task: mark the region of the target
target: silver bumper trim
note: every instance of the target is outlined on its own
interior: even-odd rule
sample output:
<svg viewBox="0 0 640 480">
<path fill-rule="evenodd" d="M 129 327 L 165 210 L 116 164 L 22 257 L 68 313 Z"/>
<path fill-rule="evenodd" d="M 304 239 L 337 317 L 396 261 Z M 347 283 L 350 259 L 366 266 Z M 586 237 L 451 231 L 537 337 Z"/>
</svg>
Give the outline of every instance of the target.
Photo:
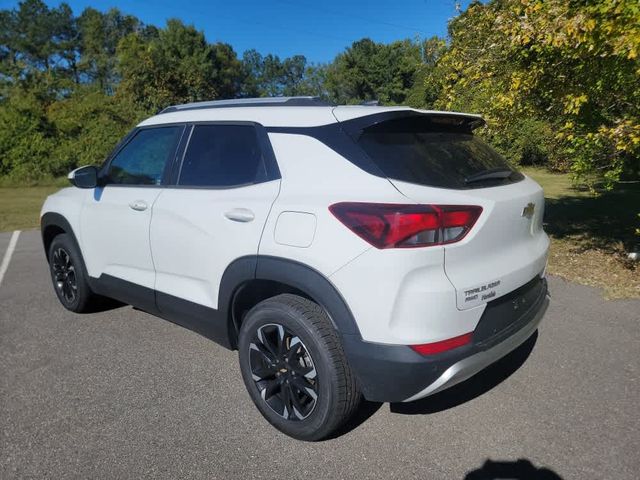
<svg viewBox="0 0 640 480">
<path fill-rule="evenodd" d="M 402 401 L 407 402 L 414 401 L 432 395 L 466 380 L 514 350 L 522 344 L 534 333 L 541 321 L 546 311 L 549 304 L 549 296 L 546 295 L 543 304 L 535 316 L 528 324 L 500 343 L 489 349 L 475 354 L 461 360 L 450 367 L 437 379 L 423 390 Z"/>
</svg>

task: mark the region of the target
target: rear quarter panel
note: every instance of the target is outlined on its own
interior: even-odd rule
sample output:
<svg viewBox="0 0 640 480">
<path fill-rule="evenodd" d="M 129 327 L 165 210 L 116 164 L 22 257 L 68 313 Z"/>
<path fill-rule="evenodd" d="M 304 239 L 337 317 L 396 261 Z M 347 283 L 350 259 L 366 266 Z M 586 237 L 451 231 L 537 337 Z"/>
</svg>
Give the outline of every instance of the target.
<svg viewBox="0 0 640 480">
<path fill-rule="evenodd" d="M 338 202 L 349 201 L 372 202 L 407 202 L 406 198 L 397 191 L 388 180 L 370 175 L 349 162 L 323 143 L 309 136 L 293 134 L 271 133 L 269 135 L 281 172 L 282 178 L 280 193 L 273 206 L 262 237 L 259 254 L 286 258 L 306 264 L 328 277 L 348 262 L 373 247 L 349 230 L 330 213 L 329 206 Z"/>
</svg>

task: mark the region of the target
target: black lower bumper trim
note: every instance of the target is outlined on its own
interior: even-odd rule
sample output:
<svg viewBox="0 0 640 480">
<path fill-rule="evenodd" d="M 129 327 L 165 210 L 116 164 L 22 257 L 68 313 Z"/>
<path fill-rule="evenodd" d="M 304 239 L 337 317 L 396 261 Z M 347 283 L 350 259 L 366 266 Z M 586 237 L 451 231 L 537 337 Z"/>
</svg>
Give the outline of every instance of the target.
<svg viewBox="0 0 640 480">
<path fill-rule="evenodd" d="M 357 378 L 365 399 L 372 401 L 393 402 L 403 401 L 423 390 L 437 380 L 449 367 L 475 354 L 489 349 L 502 342 L 538 318 L 540 312 L 547 304 L 547 284 L 545 279 L 538 277 L 517 290 L 488 304 L 478 324 L 480 334 L 475 332 L 472 343 L 438 355 L 422 356 L 407 346 L 375 344 L 363 341 L 359 335 L 342 335 L 343 346 L 351 367 Z M 514 300 L 519 307 L 514 308 Z M 524 297 L 524 302 L 518 301 Z"/>
</svg>

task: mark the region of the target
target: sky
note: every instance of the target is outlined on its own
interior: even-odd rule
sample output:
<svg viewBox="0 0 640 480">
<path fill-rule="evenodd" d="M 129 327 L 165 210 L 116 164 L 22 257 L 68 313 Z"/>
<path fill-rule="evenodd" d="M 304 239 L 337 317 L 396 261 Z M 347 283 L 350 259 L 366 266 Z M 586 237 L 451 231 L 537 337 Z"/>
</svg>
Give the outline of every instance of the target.
<svg viewBox="0 0 640 480">
<path fill-rule="evenodd" d="M 300 54 L 305 55 L 310 62 L 329 62 L 354 41 L 364 37 L 385 43 L 406 38 L 427 38 L 434 35 L 445 36 L 448 19 L 456 15 L 455 0 L 407 0 L 401 1 L 291 0 L 179 0 L 66 0 L 77 16 L 88 6 L 104 11 L 116 7 L 126 13 L 135 15 L 145 23 L 163 27 L 169 18 L 178 18 L 204 32 L 208 42 L 222 41 L 231 44 L 239 55 L 246 50 L 254 48 L 263 54 L 272 53 L 284 57 Z M 0 8 L 15 8 L 19 2 L 0 0 Z M 56 0 L 44 0 L 49 6 L 57 6 L 61 2 Z M 468 0 L 458 1 L 464 9 L 468 4 Z"/>
</svg>

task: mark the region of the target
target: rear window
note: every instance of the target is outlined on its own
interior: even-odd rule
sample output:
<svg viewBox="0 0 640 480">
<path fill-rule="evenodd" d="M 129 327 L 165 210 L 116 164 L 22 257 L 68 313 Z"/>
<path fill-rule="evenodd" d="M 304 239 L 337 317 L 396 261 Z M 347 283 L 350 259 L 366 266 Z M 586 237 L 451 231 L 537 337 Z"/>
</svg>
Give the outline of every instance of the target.
<svg viewBox="0 0 640 480">
<path fill-rule="evenodd" d="M 447 124 L 446 120 L 439 122 L 424 116 L 414 116 L 384 121 L 364 129 L 356 141 L 387 178 L 428 186 L 459 189 L 468 188 L 477 188 L 514 183 L 524 178 L 520 173 L 516 172 L 500 154 L 472 133 L 470 128 L 463 125 Z"/>
</svg>

